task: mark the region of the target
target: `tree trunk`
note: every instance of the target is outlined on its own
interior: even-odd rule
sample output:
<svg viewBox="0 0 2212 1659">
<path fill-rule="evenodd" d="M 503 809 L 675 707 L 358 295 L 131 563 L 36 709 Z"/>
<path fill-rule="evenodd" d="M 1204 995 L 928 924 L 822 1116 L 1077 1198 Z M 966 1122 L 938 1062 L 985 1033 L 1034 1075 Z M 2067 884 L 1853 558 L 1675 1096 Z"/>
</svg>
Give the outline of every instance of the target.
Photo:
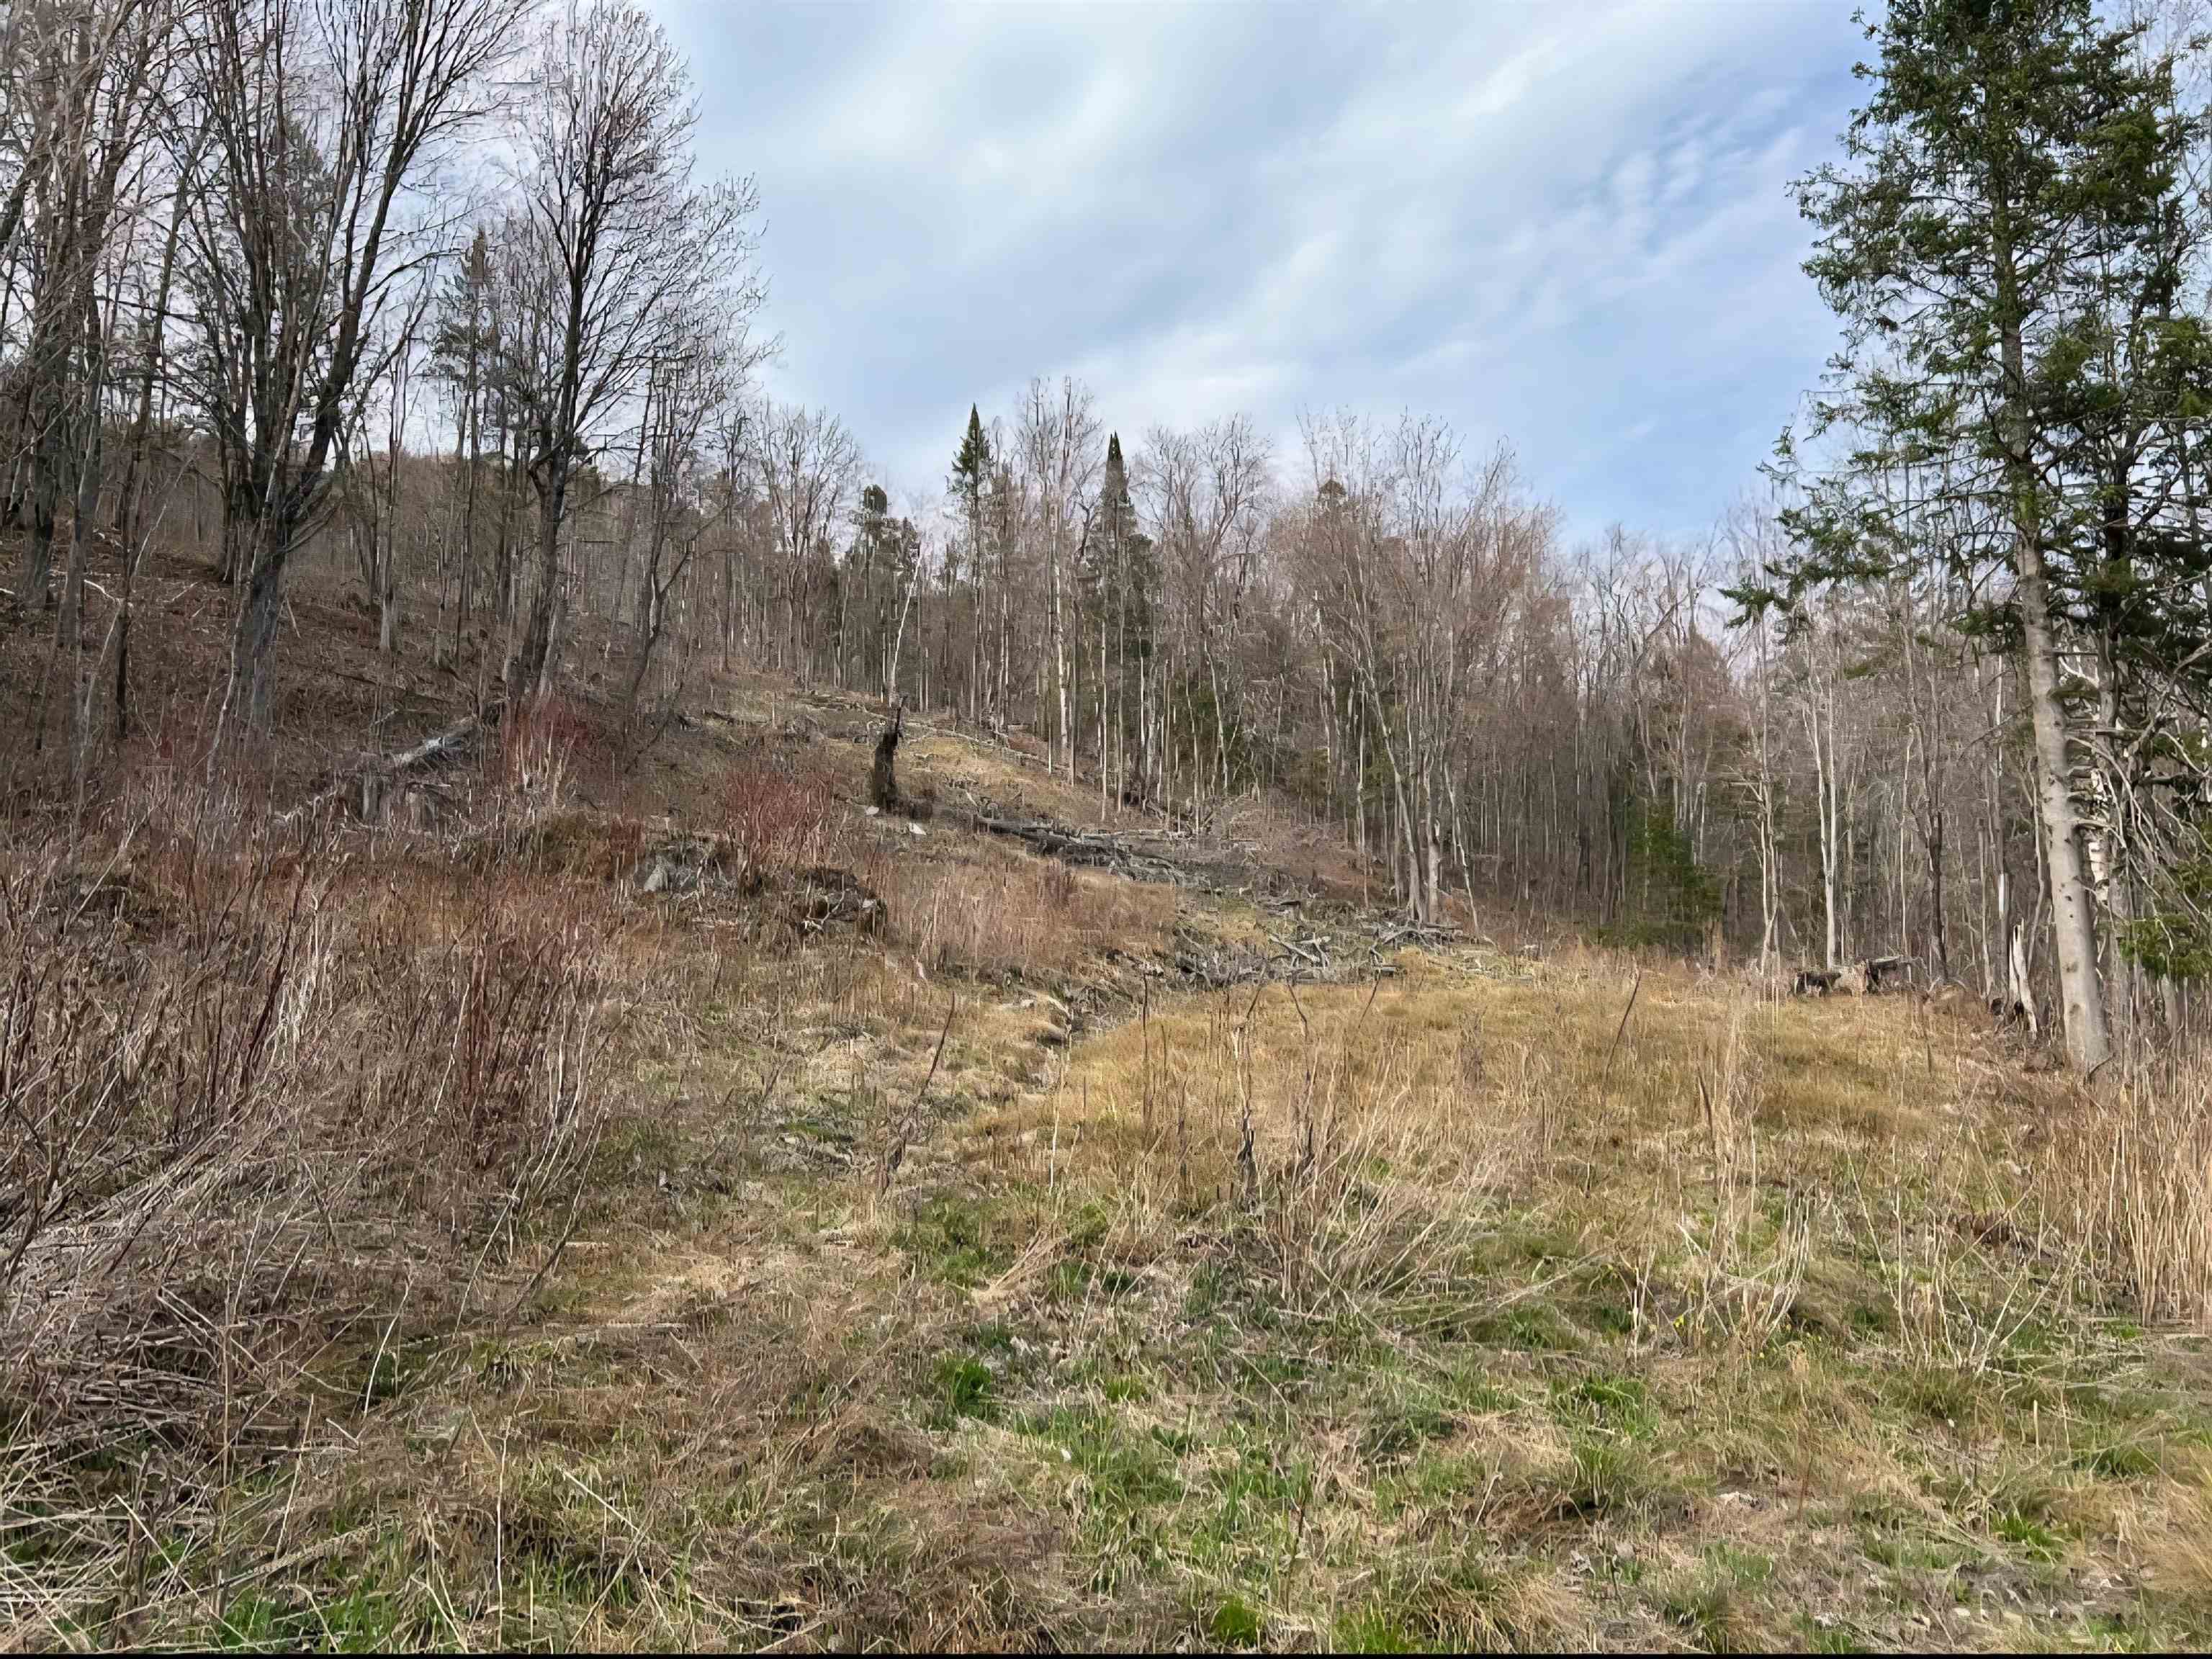
<svg viewBox="0 0 2212 1659">
<path fill-rule="evenodd" d="M 2014 604 L 2021 619 L 2037 767 L 2037 801 L 2052 916 L 2061 1002 L 2069 1059 L 2078 1071 L 2091 1072 L 2109 1058 L 2110 1042 L 2096 944 L 2096 927 L 2079 823 L 2072 797 L 2065 711 L 2060 696 L 2058 646 L 2043 555 L 2039 483 L 2030 453 L 2021 296 L 2003 180 L 1997 180 L 1992 226 L 2005 401 L 2006 471 L 2010 490 L 2014 547 Z"/>
<path fill-rule="evenodd" d="M 234 645 L 234 674 L 242 723 L 255 732 L 267 729 L 272 694 L 271 650 L 282 614 L 283 557 L 264 550 L 250 561 Z M 289 537 L 280 524 L 264 531 L 280 548 Z"/>
<path fill-rule="evenodd" d="M 550 684 L 556 612 L 559 599 L 560 579 L 559 538 L 566 481 L 562 470 L 556 469 L 555 478 L 540 492 L 538 581 L 511 693 L 516 696 L 540 696 Z"/>
<path fill-rule="evenodd" d="M 2093 1072 L 2110 1057 L 2110 1035 L 2099 963 L 2094 906 L 2080 823 L 2072 795 L 2065 714 L 2060 694 L 2057 649 L 2041 550 L 2033 526 L 2022 526 L 2018 538 L 2015 605 L 2020 615 L 2028 674 L 2037 772 L 2037 797 L 2051 907 L 2061 1004 L 2069 1059 L 2078 1071 Z"/>
</svg>

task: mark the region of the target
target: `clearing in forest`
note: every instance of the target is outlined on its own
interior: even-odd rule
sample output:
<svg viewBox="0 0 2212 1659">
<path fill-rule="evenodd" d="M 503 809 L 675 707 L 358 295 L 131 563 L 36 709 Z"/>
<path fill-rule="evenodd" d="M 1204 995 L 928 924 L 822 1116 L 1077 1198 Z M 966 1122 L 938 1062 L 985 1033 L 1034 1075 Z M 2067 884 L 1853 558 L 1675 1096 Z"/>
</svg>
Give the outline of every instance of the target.
<svg viewBox="0 0 2212 1659">
<path fill-rule="evenodd" d="M 2186 1300 L 2152 1206 L 2115 1209 L 2130 1137 L 2152 1131 L 2118 1092 L 2092 1097 L 1916 996 L 1775 1000 L 1748 978 L 1570 947 L 1383 949 L 1388 927 L 1343 902 L 1129 881 L 962 824 L 862 816 L 866 724 L 776 739 L 765 714 L 688 728 L 680 741 L 739 768 L 765 744 L 838 804 L 797 841 L 742 812 L 653 891 L 693 827 L 570 809 L 509 829 L 497 859 L 459 861 L 434 837 L 350 830 L 238 906 L 294 930 L 335 972 L 381 940 L 352 1017 L 389 1028 L 404 986 L 444 1029 L 441 986 L 522 985 L 581 1079 L 566 1128 L 538 1132 L 532 1158 L 570 1183 L 504 1231 L 463 1171 L 411 1176 L 405 1239 L 335 1200 L 322 1220 L 234 1201 L 212 1206 L 199 1276 L 172 1279 L 155 1299 L 220 1329 L 224 1284 L 252 1291 L 253 1252 L 295 1249 L 325 1286 L 323 1313 L 283 1316 L 231 1291 L 235 1374 L 210 1366 L 96 1445 L 33 1434 L 5 1492 L 11 1538 L 0 1581 L 18 1640 L 191 1640 L 245 1645 L 2101 1648 L 2201 1644 L 2212 1633 L 2212 1372 L 2203 1337 L 2144 1318 L 2146 1296 Z M 104 891 L 110 939 L 157 955 L 215 909 L 149 830 Z M 791 872 L 835 853 L 889 918 L 862 927 Z M 308 1093 L 354 1051 L 316 1048 L 306 1005 L 269 1062 Z M 974 758 L 969 788 L 1033 817 L 1066 804 L 1024 795 L 1016 761 Z"/>
</svg>

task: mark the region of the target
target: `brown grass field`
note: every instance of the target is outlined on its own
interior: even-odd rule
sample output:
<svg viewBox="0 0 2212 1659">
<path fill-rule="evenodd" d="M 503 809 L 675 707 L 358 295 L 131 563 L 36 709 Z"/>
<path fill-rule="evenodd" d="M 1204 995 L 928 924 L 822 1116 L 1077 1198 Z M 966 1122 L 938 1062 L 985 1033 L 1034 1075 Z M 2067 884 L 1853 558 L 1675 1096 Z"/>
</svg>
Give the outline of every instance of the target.
<svg viewBox="0 0 2212 1659">
<path fill-rule="evenodd" d="M 960 826 L 969 796 L 1079 821 L 1097 802 L 996 744 L 918 732 L 902 764 L 939 810 L 922 825 L 860 812 L 871 714 L 856 701 L 712 678 L 697 719 L 638 749 L 589 696 L 445 775 L 436 821 L 416 829 L 270 816 L 320 778 L 304 736 L 279 745 L 259 798 L 207 785 L 155 722 L 119 787 L 75 825 L 22 813 L 7 825 L 0 928 L 0 1170 L 23 1200 L 0 1218 L 0 1640 L 12 1646 L 439 1647 L 2097 1650 L 2204 1646 L 2212 1626 L 2212 1070 L 2174 1056 L 2087 1093 L 1978 1021 L 1915 996 L 1790 1001 L 1745 975 L 1563 946 L 1533 954 L 1476 943 L 1364 959 L 1333 981 L 1197 986 L 1175 965 L 1189 942 L 1250 951 L 1274 924 L 1247 899 L 1075 872 Z M 1355 878 L 1310 829 L 1257 808 L 1225 833 L 1342 900 Z M 416 665 L 386 701 L 387 752 L 450 717 L 459 694 Z M 888 910 L 869 930 L 815 915 L 815 866 L 849 871 Z M 640 872 L 688 845 L 702 878 L 648 891 Z M 325 667 L 389 673 L 356 641 Z"/>
</svg>

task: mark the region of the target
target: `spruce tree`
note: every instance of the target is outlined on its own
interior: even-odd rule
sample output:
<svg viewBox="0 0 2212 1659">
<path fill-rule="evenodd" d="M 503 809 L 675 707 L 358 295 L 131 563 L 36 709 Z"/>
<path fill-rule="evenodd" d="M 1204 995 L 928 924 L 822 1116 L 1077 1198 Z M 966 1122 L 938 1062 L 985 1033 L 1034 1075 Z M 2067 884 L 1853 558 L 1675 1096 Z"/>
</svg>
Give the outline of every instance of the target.
<svg viewBox="0 0 2212 1659">
<path fill-rule="evenodd" d="M 957 452 L 948 481 L 948 490 L 959 504 L 967 532 L 969 572 L 976 593 L 970 673 L 970 712 L 981 717 L 992 702 L 988 682 L 986 637 L 987 619 L 984 503 L 997 461 L 976 408 L 973 404 L 964 436 Z"/>
<path fill-rule="evenodd" d="M 1152 657 L 1157 565 L 1149 539 L 1140 533 L 1118 434 L 1110 434 L 1097 503 L 1092 512 L 1081 576 L 1096 598 L 1091 608 L 1100 626 L 1101 696 L 1111 685 L 1114 701 L 1111 720 L 1126 751 L 1132 703 L 1141 702 L 1140 690 L 1132 690 L 1132 678 Z"/>
<path fill-rule="evenodd" d="M 994 463 L 994 456 L 976 407 L 971 404 L 969 420 L 963 438 L 957 452 L 949 480 L 949 491 L 960 503 L 969 533 L 971 561 L 975 559 L 981 536 L 982 499 Z"/>
</svg>

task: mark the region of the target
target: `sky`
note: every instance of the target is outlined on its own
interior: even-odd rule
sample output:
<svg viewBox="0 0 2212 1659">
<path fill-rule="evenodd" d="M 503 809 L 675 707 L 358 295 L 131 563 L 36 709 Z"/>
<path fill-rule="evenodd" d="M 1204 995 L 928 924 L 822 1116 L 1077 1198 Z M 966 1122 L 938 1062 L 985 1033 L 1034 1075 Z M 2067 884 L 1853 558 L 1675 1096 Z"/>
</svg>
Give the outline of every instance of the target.
<svg viewBox="0 0 2212 1659">
<path fill-rule="evenodd" d="M 938 494 L 971 404 L 1007 416 L 1030 377 L 1074 374 L 1092 387 L 1101 419 L 1133 446 L 1146 430 L 1245 413 L 1272 441 L 1285 481 L 1303 478 L 1302 411 L 1441 416 L 1474 454 L 1509 441 L 1534 493 L 1555 503 L 1571 538 L 1593 537 L 1612 521 L 1664 538 L 1698 536 L 1748 486 L 1836 343 L 1836 327 L 1800 268 L 1809 242 L 1788 185 L 1831 155 L 1859 90 L 1850 69 L 1864 47 L 1846 0 L 1468 0 L 1454 3 L 952 4 L 653 3 L 692 65 L 702 115 L 695 144 L 702 173 L 751 173 L 760 188 L 767 327 L 782 338 L 768 391 L 839 415 L 893 491 L 916 503 Z"/>
</svg>

